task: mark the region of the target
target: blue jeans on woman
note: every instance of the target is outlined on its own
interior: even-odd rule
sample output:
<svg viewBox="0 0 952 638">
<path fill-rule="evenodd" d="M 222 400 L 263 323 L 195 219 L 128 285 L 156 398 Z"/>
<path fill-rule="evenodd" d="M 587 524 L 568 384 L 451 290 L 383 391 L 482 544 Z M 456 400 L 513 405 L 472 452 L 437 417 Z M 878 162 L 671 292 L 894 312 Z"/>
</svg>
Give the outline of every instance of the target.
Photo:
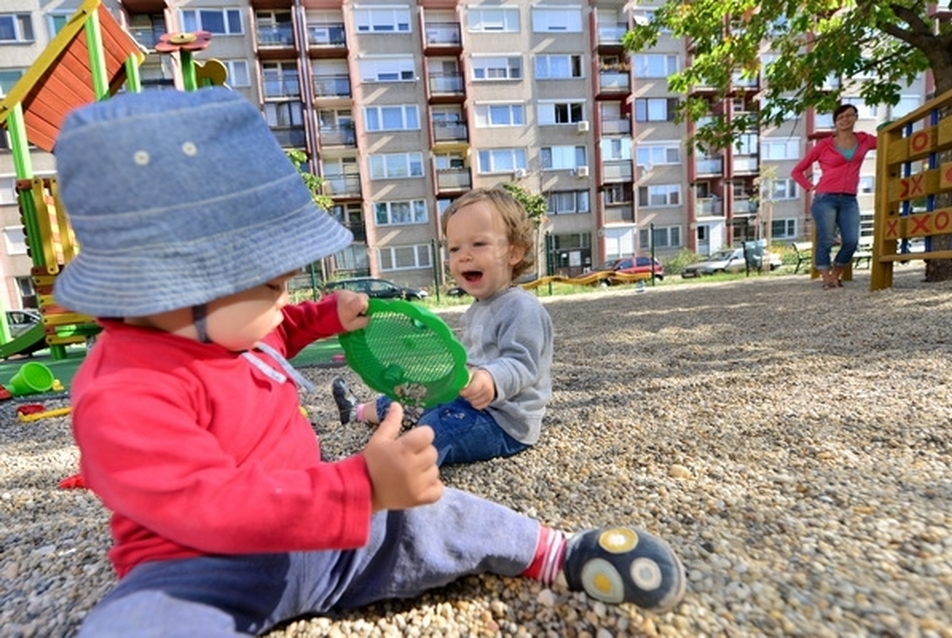
<svg viewBox="0 0 952 638">
<path fill-rule="evenodd" d="M 833 261 L 834 266 L 845 267 L 850 264 L 858 244 L 860 231 L 860 212 L 856 196 L 847 194 L 816 193 L 811 208 L 811 214 L 814 221 L 816 250 L 815 251 L 815 267 L 821 271 L 827 271 L 831 268 L 830 255 L 836 239 L 837 228 L 839 229 L 840 247 Z"/>
<path fill-rule="evenodd" d="M 424 411 L 418 421 L 418 425 L 428 425 L 433 429 L 435 436 L 433 443 L 438 452 L 437 465 L 460 464 L 468 463 L 515 455 L 531 446 L 515 439 L 499 426 L 491 414 L 485 410 L 476 410 L 466 399 L 458 398 L 451 402 L 437 405 Z M 377 416 L 383 420 L 392 401 L 386 395 L 379 395 L 376 401 Z"/>
</svg>

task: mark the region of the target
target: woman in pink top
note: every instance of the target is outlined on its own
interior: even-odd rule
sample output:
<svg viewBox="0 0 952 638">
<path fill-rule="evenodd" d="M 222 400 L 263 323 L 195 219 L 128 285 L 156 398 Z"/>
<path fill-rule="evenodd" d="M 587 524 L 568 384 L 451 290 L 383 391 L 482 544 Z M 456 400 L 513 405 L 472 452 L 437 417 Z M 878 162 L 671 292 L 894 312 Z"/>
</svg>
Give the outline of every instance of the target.
<svg viewBox="0 0 952 638">
<path fill-rule="evenodd" d="M 877 136 L 853 130 L 858 114 L 857 110 L 852 104 L 841 104 L 832 112 L 836 131 L 833 136 L 820 140 L 793 169 L 791 175 L 796 182 L 807 191 L 815 191 L 811 212 L 815 228 L 814 265 L 822 276 L 824 289 L 842 287 L 841 275 L 850 262 L 858 244 L 860 227 L 860 212 L 856 197 L 861 165 L 867 152 L 876 148 Z M 814 185 L 805 174 L 815 162 L 819 164 L 821 171 L 819 181 Z M 837 228 L 842 243 L 831 264 L 830 254 L 834 245 Z"/>
</svg>

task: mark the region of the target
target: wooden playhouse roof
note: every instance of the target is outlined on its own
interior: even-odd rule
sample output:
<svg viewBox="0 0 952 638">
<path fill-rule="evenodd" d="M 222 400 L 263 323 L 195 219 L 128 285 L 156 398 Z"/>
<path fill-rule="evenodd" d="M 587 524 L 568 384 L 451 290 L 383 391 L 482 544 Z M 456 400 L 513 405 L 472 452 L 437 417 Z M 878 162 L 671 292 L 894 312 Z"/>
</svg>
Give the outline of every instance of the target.
<svg viewBox="0 0 952 638">
<path fill-rule="evenodd" d="M 65 116 L 73 109 L 96 100 L 85 27 L 87 19 L 94 11 L 98 13 L 106 75 L 110 95 L 118 91 L 126 80 L 125 62 L 132 55 L 138 65 L 145 59 L 143 49 L 120 25 L 100 0 L 85 0 L 63 28 L 43 51 L 34 63 L 12 88 L 0 104 L 0 123 L 4 123 L 17 103 L 21 103 L 28 142 L 43 150 L 51 151 Z"/>
</svg>

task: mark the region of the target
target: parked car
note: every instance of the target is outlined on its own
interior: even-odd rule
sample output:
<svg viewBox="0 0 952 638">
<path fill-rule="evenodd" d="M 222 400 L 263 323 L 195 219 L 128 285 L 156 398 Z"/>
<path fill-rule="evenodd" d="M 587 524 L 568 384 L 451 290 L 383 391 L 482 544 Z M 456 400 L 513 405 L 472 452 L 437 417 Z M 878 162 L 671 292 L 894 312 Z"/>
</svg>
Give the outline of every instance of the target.
<svg viewBox="0 0 952 638">
<path fill-rule="evenodd" d="M 326 282 L 324 286 L 324 292 L 329 293 L 344 289 L 367 294 L 370 298 L 381 298 L 390 299 L 394 298 L 410 300 L 421 300 L 427 297 L 428 293 L 424 290 L 399 285 L 387 280 L 369 277 L 354 278 L 337 280 Z"/>
<path fill-rule="evenodd" d="M 623 274 L 653 274 L 654 278 L 659 281 L 663 280 L 665 275 L 664 267 L 659 260 L 644 256 L 628 256 L 609 260 L 597 267 L 593 269 L 593 273 L 602 271 L 608 274 L 614 273 Z M 607 278 L 599 281 L 599 285 L 611 285 L 611 281 Z"/>
<path fill-rule="evenodd" d="M 701 261 L 684 267 L 681 272 L 682 278 L 690 278 L 719 273 L 733 273 L 742 272 L 748 269 L 743 248 L 721 250 L 715 253 Z M 779 255 L 768 252 L 765 254 L 772 272 L 783 264 Z M 760 268 L 761 261 L 759 256 L 755 256 L 754 263 L 750 264 L 751 269 L 756 270 Z"/>
<path fill-rule="evenodd" d="M 8 326 L 11 338 L 15 338 L 37 325 L 42 324 L 42 317 L 40 311 L 33 309 L 23 309 L 21 310 L 7 310 L 6 314 Z"/>
</svg>

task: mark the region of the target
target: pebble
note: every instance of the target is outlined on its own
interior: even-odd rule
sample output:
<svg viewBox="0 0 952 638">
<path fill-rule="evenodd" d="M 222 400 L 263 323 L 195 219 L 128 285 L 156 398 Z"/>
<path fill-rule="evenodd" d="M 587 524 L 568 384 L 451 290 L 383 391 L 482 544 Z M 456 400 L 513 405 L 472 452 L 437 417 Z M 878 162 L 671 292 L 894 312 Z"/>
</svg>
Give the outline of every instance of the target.
<svg viewBox="0 0 952 638">
<path fill-rule="evenodd" d="M 824 291 L 806 276 L 756 276 L 731 282 L 666 285 L 635 296 L 629 286 L 568 296 L 542 296 L 555 326 L 554 392 L 540 443 L 516 457 L 441 470 L 444 483 L 486 496 L 569 531 L 613 523 L 639 525 L 665 538 L 682 557 L 688 576 L 687 596 L 673 611 L 654 615 L 628 605 L 606 605 L 558 585 L 548 588 L 526 580 L 485 575 L 467 577 L 412 601 L 388 601 L 326 617 L 301 619 L 267 634 L 268 638 L 436 637 L 615 638 L 637 637 L 898 636 L 952 638 L 952 481 L 949 428 L 952 419 L 952 282 L 925 285 L 916 262 L 897 269 L 893 289 L 870 293 L 866 271 L 840 290 Z M 115 582 L 105 554 L 109 546 L 108 514 L 87 490 L 58 490 L 57 481 L 76 472 L 78 460 L 66 416 L 24 425 L 16 421 L 14 403 L 0 403 L 0 638 L 73 636 L 86 613 Z M 349 370 L 303 369 L 319 390 L 301 397 L 331 459 L 359 451 L 369 431 L 338 423 L 328 387 L 335 374 L 343 374 L 360 395 L 372 395 Z M 459 308 L 439 311 L 456 328 Z M 66 406 L 62 399 L 43 399 L 48 410 Z"/>
</svg>

